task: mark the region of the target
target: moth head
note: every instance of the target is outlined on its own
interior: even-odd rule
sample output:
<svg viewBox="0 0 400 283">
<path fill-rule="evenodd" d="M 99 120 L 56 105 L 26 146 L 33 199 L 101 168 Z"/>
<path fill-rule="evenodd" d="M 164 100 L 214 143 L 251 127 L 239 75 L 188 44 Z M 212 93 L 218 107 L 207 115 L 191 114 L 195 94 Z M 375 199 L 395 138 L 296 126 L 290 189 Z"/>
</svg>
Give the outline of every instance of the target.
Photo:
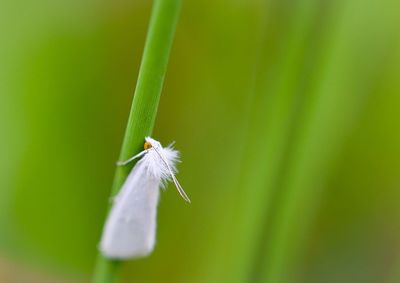
<svg viewBox="0 0 400 283">
<path fill-rule="evenodd" d="M 147 137 L 145 138 L 144 149 L 147 150 L 151 148 L 162 148 L 161 143 L 149 137 Z"/>
<path fill-rule="evenodd" d="M 144 145 L 144 149 L 147 150 L 151 148 L 152 146 L 152 144 L 150 142 L 146 141 L 145 141 Z"/>
</svg>

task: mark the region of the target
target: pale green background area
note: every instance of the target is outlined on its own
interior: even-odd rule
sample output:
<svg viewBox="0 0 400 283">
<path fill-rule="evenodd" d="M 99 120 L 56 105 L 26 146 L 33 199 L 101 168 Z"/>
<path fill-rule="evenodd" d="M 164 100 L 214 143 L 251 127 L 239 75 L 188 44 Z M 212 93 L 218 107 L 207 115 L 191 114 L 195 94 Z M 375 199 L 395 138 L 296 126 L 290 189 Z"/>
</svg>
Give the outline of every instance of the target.
<svg viewBox="0 0 400 283">
<path fill-rule="evenodd" d="M 179 179 L 192 201 L 192 205 L 185 204 L 172 186 L 161 194 L 156 251 L 149 258 L 131 262 L 124 267 L 126 282 L 187 282 L 192 283 L 239 282 L 400 283 L 400 133 L 400 4 L 396 1 L 351 0 L 327 1 L 308 0 L 286 1 L 222 1 L 184 1 L 158 112 L 154 137 L 165 144 L 174 140 L 182 155 Z M 21 271 L 36 270 L 38 278 L 49 276 L 62 282 L 89 282 L 108 202 L 115 162 L 119 153 L 138 70 L 151 8 L 151 1 L 23 1 L 0 1 L 0 256 L 8 262 L 0 261 L 0 278 L 13 283 Z M 12 263 L 13 269 L 4 268 Z"/>
</svg>

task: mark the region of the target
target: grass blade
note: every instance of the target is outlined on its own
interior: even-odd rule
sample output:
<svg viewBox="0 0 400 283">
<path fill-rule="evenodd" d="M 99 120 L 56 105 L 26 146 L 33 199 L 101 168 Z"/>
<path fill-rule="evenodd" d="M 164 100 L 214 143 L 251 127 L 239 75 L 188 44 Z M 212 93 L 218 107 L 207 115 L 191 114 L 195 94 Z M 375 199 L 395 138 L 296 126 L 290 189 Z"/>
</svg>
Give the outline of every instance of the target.
<svg viewBox="0 0 400 283">
<path fill-rule="evenodd" d="M 153 6 L 149 28 L 134 97 L 122 146 L 119 160 L 125 160 L 132 156 L 140 151 L 144 141 L 145 136 L 151 135 L 155 120 L 159 101 L 167 66 L 168 60 L 179 15 L 181 4 L 181 0 L 155 0 Z M 94 273 L 93 283 L 105 283 L 116 282 L 118 271 L 121 265 L 121 261 L 110 260 L 99 254 Z M 112 189 L 112 196 L 116 194 L 121 187 L 133 165 L 128 166 L 117 167 Z"/>
</svg>

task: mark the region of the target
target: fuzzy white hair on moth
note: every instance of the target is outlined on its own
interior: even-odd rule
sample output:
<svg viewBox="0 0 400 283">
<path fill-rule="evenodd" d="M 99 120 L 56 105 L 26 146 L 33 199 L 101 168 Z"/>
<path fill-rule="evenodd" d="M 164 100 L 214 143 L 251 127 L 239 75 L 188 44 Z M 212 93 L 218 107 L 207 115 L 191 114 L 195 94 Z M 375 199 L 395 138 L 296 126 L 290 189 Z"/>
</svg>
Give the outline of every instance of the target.
<svg viewBox="0 0 400 283">
<path fill-rule="evenodd" d="M 176 163 L 179 162 L 179 152 L 172 147 L 172 144 L 166 147 L 162 147 L 161 143 L 155 140 L 150 137 L 146 137 L 143 151 L 125 161 L 119 161 L 116 165 L 123 166 L 136 159 L 140 158 L 131 171 L 121 189 L 113 201 L 113 205 L 106 221 L 100 243 L 100 250 L 105 257 L 116 259 L 127 259 L 138 258 L 147 256 L 153 251 L 155 243 L 156 229 L 157 208 L 160 188 L 164 188 L 168 181 L 172 181 L 180 194 L 184 200 L 190 203 L 190 199 L 184 191 L 175 176 L 177 172 Z"/>
</svg>

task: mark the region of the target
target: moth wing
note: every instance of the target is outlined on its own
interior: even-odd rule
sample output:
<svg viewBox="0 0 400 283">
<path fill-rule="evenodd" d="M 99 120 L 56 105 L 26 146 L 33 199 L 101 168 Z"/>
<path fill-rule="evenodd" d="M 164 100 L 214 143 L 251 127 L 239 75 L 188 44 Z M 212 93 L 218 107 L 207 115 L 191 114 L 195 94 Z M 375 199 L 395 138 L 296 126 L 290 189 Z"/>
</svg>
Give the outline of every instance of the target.
<svg viewBox="0 0 400 283">
<path fill-rule="evenodd" d="M 147 173 L 147 167 L 144 159 L 139 160 L 130 173 L 121 190 L 110 212 L 104 228 L 102 238 L 100 244 L 100 250 L 106 257 L 118 259 L 122 259 L 142 257 L 146 256 L 152 252 L 155 242 L 157 207 L 158 202 L 160 181 Z"/>
</svg>

